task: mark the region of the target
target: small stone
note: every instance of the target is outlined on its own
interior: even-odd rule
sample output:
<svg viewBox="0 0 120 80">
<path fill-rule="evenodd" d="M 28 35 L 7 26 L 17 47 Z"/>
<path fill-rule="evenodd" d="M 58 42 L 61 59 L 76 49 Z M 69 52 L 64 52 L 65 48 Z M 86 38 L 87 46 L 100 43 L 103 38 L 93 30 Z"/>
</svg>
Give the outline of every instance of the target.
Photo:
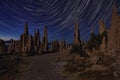
<svg viewBox="0 0 120 80">
<path fill-rule="evenodd" d="M 119 77 L 118 73 L 115 71 L 113 73 L 114 77 Z"/>
</svg>

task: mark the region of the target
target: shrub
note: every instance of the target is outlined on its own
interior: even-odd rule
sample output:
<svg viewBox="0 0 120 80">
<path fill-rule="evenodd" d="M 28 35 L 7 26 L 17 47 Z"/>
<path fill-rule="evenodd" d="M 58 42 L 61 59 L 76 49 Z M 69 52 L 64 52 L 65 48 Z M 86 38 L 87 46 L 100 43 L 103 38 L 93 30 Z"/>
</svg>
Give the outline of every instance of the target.
<svg viewBox="0 0 120 80">
<path fill-rule="evenodd" d="M 82 46 L 77 45 L 73 45 L 71 51 L 71 53 L 78 54 L 82 57 L 86 56 L 85 51 L 84 51 Z"/>
</svg>

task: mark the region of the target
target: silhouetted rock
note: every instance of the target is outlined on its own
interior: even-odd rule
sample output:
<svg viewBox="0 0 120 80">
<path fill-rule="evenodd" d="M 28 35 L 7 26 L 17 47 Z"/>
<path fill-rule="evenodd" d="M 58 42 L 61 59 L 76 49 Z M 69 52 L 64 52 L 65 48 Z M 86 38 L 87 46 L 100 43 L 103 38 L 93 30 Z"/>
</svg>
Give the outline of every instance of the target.
<svg viewBox="0 0 120 80">
<path fill-rule="evenodd" d="M 25 51 L 29 52 L 33 51 L 34 47 L 33 44 L 33 40 L 32 35 L 30 35 L 26 45 L 26 49 L 28 50 Z"/>
<path fill-rule="evenodd" d="M 100 46 L 101 51 L 105 52 L 107 48 L 107 46 L 106 37 L 104 36 L 102 40 L 102 44 Z"/>
<path fill-rule="evenodd" d="M 22 50 L 20 51 L 24 52 L 27 52 L 28 50 L 27 45 L 28 39 L 29 41 L 29 36 L 28 27 L 28 23 L 26 21 L 24 28 L 24 32 L 21 36 L 20 39 L 21 37 L 20 41 L 21 39 L 21 44 Z"/>
<path fill-rule="evenodd" d="M 102 34 L 106 31 L 106 27 L 104 22 L 105 21 L 101 20 L 99 22 L 99 33 Z"/>
<path fill-rule="evenodd" d="M 114 52 L 118 51 L 117 52 L 119 51 L 120 53 L 120 16 L 118 15 L 116 6 L 115 5 L 112 11 L 112 17 L 111 26 L 108 32 L 108 50 Z"/>
<path fill-rule="evenodd" d="M 44 29 L 44 35 L 42 41 L 41 50 L 43 51 L 47 51 L 48 49 L 48 35 L 47 30 L 47 26 L 45 26 Z"/>
<path fill-rule="evenodd" d="M 52 41 L 51 45 L 52 51 L 59 51 L 60 45 L 59 47 L 59 43 L 56 39 L 55 41 Z"/>
<path fill-rule="evenodd" d="M 28 22 L 25 22 L 24 31 L 25 36 L 27 39 L 29 34 L 28 27 Z"/>
<path fill-rule="evenodd" d="M 63 40 L 59 43 L 60 49 L 60 51 L 64 51 L 66 48 L 66 42 L 64 37 Z"/>
<path fill-rule="evenodd" d="M 75 24 L 75 28 L 74 39 L 74 44 L 77 45 L 81 45 L 80 38 L 79 26 L 78 19 Z"/>
<path fill-rule="evenodd" d="M 8 47 L 8 53 L 11 53 L 15 52 L 15 42 L 12 38 L 11 40 L 11 43 Z"/>
<path fill-rule="evenodd" d="M 100 43 L 101 41 L 100 48 L 102 52 L 105 52 L 107 48 L 107 36 L 108 38 L 107 34 L 108 36 L 105 24 L 103 20 L 100 20 L 99 23 L 99 31 L 100 37 L 99 35 L 100 39 Z"/>
<path fill-rule="evenodd" d="M 1 40 L 0 38 L 0 53 L 6 52 L 5 51 L 5 47 L 4 40 Z"/>
<path fill-rule="evenodd" d="M 34 36 L 34 48 L 36 52 L 39 52 L 40 44 L 40 35 L 39 30 L 36 31 L 35 29 Z"/>
<path fill-rule="evenodd" d="M 20 36 L 20 42 L 21 48 L 21 52 L 25 53 L 28 52 L 34 51 L 35 52 L 39 52 L 40 46 L 40 37 L 39 30 L 37 30 L 37 33 L 35 30 L 34 36 L 30 35 L 28 29 L 28 23 L 25 23 L 24 33 Z"/>
</svg>

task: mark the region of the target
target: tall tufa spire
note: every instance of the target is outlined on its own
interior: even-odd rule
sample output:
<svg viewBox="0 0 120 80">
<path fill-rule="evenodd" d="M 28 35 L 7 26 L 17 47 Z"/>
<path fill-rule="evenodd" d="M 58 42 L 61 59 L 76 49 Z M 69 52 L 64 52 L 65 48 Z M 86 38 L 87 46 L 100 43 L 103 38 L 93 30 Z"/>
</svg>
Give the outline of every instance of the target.
<svg viewBox="0 0 120 80">
<path fill-rule="evenodd" d="M 79 26 L 78 19 L 75 24 L 75 28 L 74 39 L 74 44 L 76 45 L 80 45 L 80 37 Z"/>
<path fill-rule="evenodd" d="M 37 33 L 37 37 L 40 41 L 40 33 L 38 28 Z"/>
<path fill-rule="evenodd" d="M 44 38 L 43 36 L 44 40 L 43 38 L 44 42 L 44 51 L 47 51 L 48 49 L 48 35 L 47 30 L 47 26 L 45 26 L 44 29 Z"/>
<path fill-rule="evenodd" d="M 24 32 L 28 37 L 29 32 L 28 31 L 28 22 L 25 22 L 24 31 Z"/>
<path fill-rule="evenodd" d="M 101 20 L 99 22 L 99 33 L 101 34 L 106 31 L 106 27 L 104 22 L 105 21 Z"/>
<path fill-rule="evenodd" d="M 47 32 L 47 26 L 45 26 L 44 29 L 44 36 L 46 39 L 48 35 Z"/>
<path fill-rule="evenodd" d="M 37 39 L 37 46 L 40 46 L 40 41 L 41 43 L 40 38 L 39 28 L 36 33 Z"/>
<path fill-rule="evenodd" d="M 119 18 L 120 20 L 119 16 L 120 17 L 117 12 L 117 8 L 115 5 L 112 10 L 112 15 L 111 26 L 108 32 L 108 50 L 117 51 L 120 49 L 120 36 L 119 38 L 120 31 L 120 27 L 119 26 L 120 22 Z"/>
</svg>

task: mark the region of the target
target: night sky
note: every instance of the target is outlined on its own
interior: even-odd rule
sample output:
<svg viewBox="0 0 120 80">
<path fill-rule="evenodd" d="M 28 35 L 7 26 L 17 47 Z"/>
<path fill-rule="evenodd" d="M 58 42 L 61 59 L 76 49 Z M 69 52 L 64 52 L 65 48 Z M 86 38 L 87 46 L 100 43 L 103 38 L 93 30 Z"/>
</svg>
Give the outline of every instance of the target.
<svg viewBox="0 0 120 80">
<path fill-rule="evenodd" d="M 91 27 L 93 27 L 95 28 L 95 32 L 97 35 L 98 31 L 98 22 L 101 18 L 102 19 L 105 21 L 107 29 L 108 28 L 110 27 L 111 13 L 112 7 L 115 5 L 117 5 L 118 9 L 118 13 L 120 13 L 120 0 L 0 0 L 0 38 L 6 40 L 8 40 L 12 38 L 15 39 L 19 39 L 20 34 L 22 34 L 24 30 L 24 22 L 28 22 L 29 24 L 29 31 L 32 35 L 35 29 L 39 29 L 40 30 L 41 38 L 43 34 L 43 29 L 45 25 L 48 26 L 48 31 L 49 41 L 54 40 L 54 39 L 61 40 L 64 36 L 68 42 L 72 42 L 73 41 L 74 31 L 74 25 L 76 20 L 78 19 L 79 21 L 79 26 L 81 37 L 82 40 L 83 38 L 87 41 L 90 37 Z"/>
</svg>

